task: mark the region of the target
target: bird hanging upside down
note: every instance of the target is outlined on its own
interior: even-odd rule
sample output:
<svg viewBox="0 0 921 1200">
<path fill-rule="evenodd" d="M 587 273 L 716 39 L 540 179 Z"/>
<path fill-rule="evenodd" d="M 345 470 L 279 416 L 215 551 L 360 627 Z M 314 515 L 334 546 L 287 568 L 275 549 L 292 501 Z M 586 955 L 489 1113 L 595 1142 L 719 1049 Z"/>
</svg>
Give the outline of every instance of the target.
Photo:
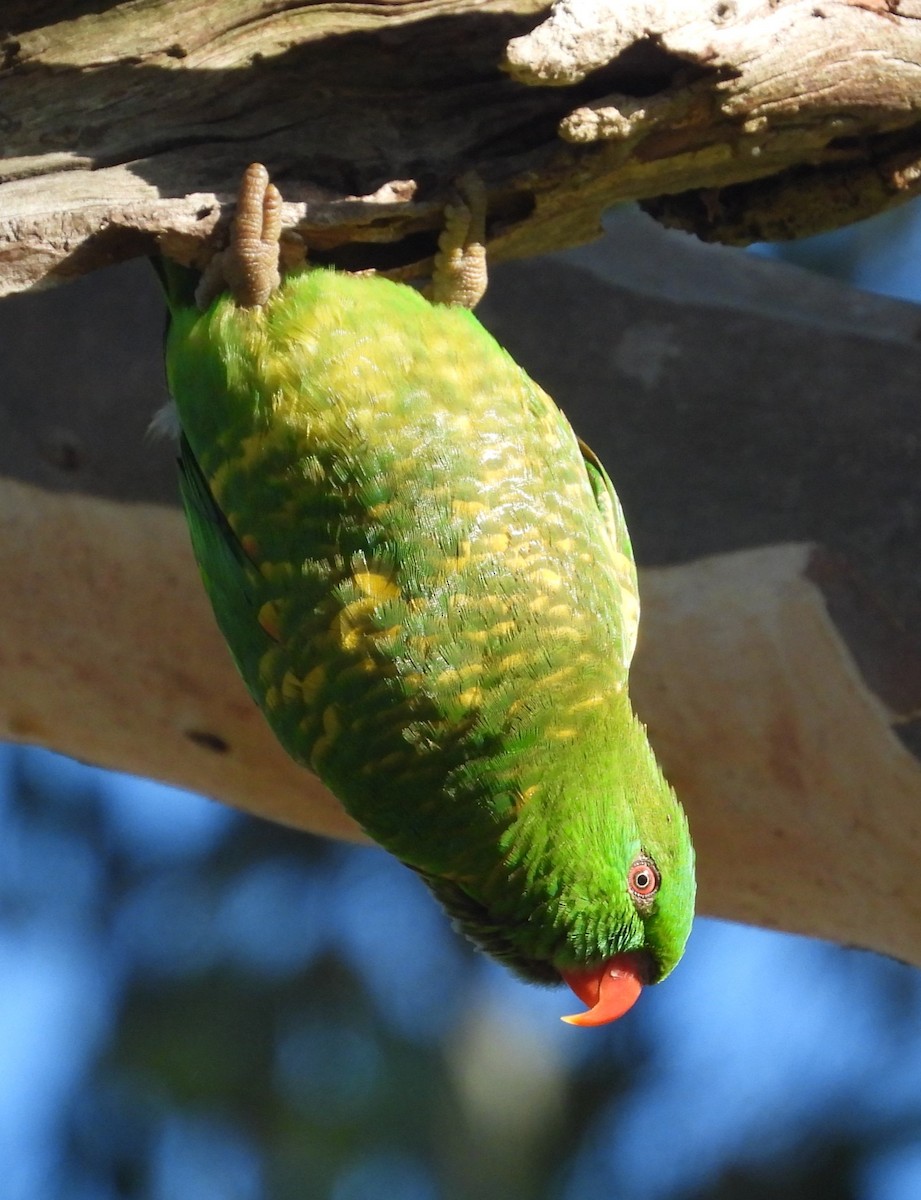
<svg viewBox="0 0 921 1200">
<path fill-rule="evenodd" d="M 685 817 L 631 708 L 626 684 L 638 623 L 637 582 L 628 532 L 610 479 L 555 405 L 457 301 L 476 302 L 483 284 L 482 197 L 470 183 L 467 202 L 450 206 L 436 264 L 432 304 L 410 286 L 309 267 L 279 277 L 280 195 L 257 163 L 243 174 L 231 243 L 203 278 L 196 303 L 185 270 L 162 262 L 171 313 L 166 369 L 181 428 L 181 490 L 195 552 L 219 624 L 247 686 L 287 752 L 322 779 L 370 836 L 419 873 L 466 935 L 528 981 L 566 982 L 590 1010 L 564 1020 L 587 1026 L 614 1020 L 678 963 L 691 928 L 695 892 L 693 854 Z"/>
</svg>

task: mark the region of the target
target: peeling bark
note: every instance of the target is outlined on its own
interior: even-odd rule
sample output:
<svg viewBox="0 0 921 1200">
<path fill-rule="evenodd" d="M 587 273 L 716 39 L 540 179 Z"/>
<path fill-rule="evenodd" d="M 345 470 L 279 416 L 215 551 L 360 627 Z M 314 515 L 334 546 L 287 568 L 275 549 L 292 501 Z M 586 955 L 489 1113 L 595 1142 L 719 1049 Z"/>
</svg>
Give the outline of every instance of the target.
<svg viewBox="0 0 921 1200">
<path fill-rule="evenodd" d="M 123 2 L 104 7 L 53 0 L 37 5 L 16 0 L 3 11 L 6 34 L 0 41 L 0 293 L 44 286 L 161 247 L 182 261 L 204 263 L 223 235 L 221 205 L 233 195 L 242 165 L 264 160 L 284 189 L 286 225 L 301 232 L 316 259 L 348 267 L 373 267 L 405 279 L 429 271 L 442 208 L 455 178 L 473 168 L 488 188 L 490 260 L 529 255 L 596 237 L 601 211 L 620 200 L 642 200 L 658 217 L 714 240 L 739 241 L 799 236 L 868 215 L 918 193 L 921 166 L 921 1 L 854 3 L 843 0 L 563 0 L 552 9 L 542 0 L 426 0 L 285 6 L 266 0 Z"/>
</svg>

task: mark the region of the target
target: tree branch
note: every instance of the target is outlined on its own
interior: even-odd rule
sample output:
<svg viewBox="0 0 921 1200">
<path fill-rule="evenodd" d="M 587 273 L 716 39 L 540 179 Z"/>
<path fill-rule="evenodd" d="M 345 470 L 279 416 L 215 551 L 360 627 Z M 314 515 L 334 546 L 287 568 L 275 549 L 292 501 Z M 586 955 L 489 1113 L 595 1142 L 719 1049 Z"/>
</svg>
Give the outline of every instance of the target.
<svg viewBox="0 0 921 1200">
<path fill-rule="evenodd" d="M 632 680 L 637 707 L 689 813 L 699 854 L 700 908 L 705 913 L 871 947 L 921 965 L 921 764 L 897 737 L 908 696 L 921 708 L 921 660 L 834 562 L 803 545 L 742 552 L 642 574 L 644 632 Z M 7 482 L 2 491 L 4 557 L 18 566 L 1 577 L 0 604 L 6 617 L 0 649 L 0 717 L 5 736 L 201 791 L 258 815 L 331 836 L 355 838 L 359 832 L 317 778 L 288 759 L 247 695 L 208 609 L 179 512 L 43 492 Z M 863 625 L 858 646 L 876 643 L 871 665 L 876 675 L 906 680 L 900 689 L 870 687 L 831 611 Z"/>
<path fill-rule="evenodd" d="M 222 236 L 221 204 L 232 197 L 242 164 L 260 158 L 283 186 L 288 227 L 301 231 L 316 259 L 408 277 L 428 271 L 446 194 L 459 174 L 475 168 L 490 191 L 490 260 L 527 255 L 596 237 L 601 211 L 617 201 L 641 199 L 660 217 L 711 238 L 734 241 L 795 236 L 862 217 L 918 193 L 921 170 L 921 1 L 737 0 L 605 0 L 549 7 L 540 0 L 383 0 L 362 5 L 229 0 L 218 5 L 169 0 L 153 5 L 84 5 L 77 17 L 69 0 L 48 0 L 40 7 L 14 0 L 3 13 L 9 33 L 0 44 L 0 121 L 4 151 L 0 181 L 0 293 L 62 280 L 161 247 L 182 261 L 205 262 Z"/>
<path fill-rule="evenodd" d="M 883 614 L 837 560 L 802 544 L 742 552 L 647 574 L 644 580 L 644 642 L 633 676 L 635 701 L 668 773 L 688 809 L 699 857 L 700 909 L 706 913 L 878 950 L 921 966 L 921 895 L 916 884 L 921 860 L 921 763 L 902 741 L 921 711 L 921 653 Z"/>
<path fill-rule="evenodd" d="M 261 158 L 283 186 L 287 227 L 302 233 L 314 260 L 408 277 L 428 271 L 449 188 L 472 167 L 488 189 L 491 261 L 590 239 L 612 202 L 637 198 L 663 219 L 725 241 L 797 235 L 875 212 L 917 193 L 921 176 L 921 0 L 718 0 L 562 0 L 552 11 L 540 0 L 371 0 L 365 5 L 236 0 L 162 0 L 155 4 L 12 0 L 0 49 L 0 291 L 29 290 L 160 248 L 183 261 L 204 263 L 218 244 L 242 164 Z M 700 853 L 702 911 L 871 946 L 921 964 L 921 923 L 915 882 L 921 867 L 921 670 L 916 647 L 817 540 L 857 567 L 911 628 L 921 617 L 917 551 L 921 492 L 917 430 L 917 312 L 829 287 L 805 316 L 802 296 L 817 287 L 760 265 L 687 264 L 683 242 L 654 242 L 640 229 L 623 238 L 618 259 L 645 288 L 658 268 L 684 299 L 628 291 L 597 279 L 603 248 L 578 268 L 551 263 L 514 270 L 486 297 L 485 316 L 516 355 L 562 401 L 617 480 L 645 569 L 643 641 L 633 678 L 637 706 L 690 812 Z M 24 296 L 6 310 L 0 504 L 0 727 L 7 736 L 208 792 L 259 815 L 341 837 L 357 831 L 325 789 L 283 755 L 242 688 L 208 610 L 176 508 L 171 453 L 143 442 L 143 431 L 162 394 L 156 337 L 162 308 L 151 283 L 137 274 L 59 297 Z M 714 294 L 730 275 L 741 286 L 735 302 L 721 305 Z"/>
<path fill-rule="evenodd" d="M 631 692 L 691 818 L 700 859 L 701 911 L 872 947 L 921 964 L 918 877 L 921 853 L 921 657 L 902 629 L 921 622 L 918 538 L 921 516 L 917 392 L 921 361 L 918 309 L 663 232 L 646 219 L 625 215 L 598 249 L 496 271 L 483 316 L 523 363 L 550 388 L 609 467 L 625 505 L 640 563 L 644 618 Z M 0 415 L 0 547 L 0 734 L 193 788 L 258 814 L 334 836 L 355 837 L 355 828 L 320 784 L 283 754 L 241 685 L 208 609 L 177 508 L 173 447 L 143 438 L 151 414 L 164 398 L 160 338 L 163 307 L 151 272 L 136 265 L 45 294 L 0 303 L 0 356 L 6 368 Z M 872 582 L 872 593 L 856 582 L 847 561 Z M 817 537 L 834 549 L 832 557 L 811 547 Z"/>
</svg>

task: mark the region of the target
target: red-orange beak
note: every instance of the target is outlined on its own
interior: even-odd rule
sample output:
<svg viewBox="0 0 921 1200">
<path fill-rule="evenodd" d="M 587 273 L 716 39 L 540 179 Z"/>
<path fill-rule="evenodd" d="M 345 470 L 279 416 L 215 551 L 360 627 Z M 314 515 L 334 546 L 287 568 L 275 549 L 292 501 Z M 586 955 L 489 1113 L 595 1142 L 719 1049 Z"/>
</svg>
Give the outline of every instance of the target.
<svg viewBox="0 0 921 1200">
<path fill-rule="evenodd" d="M 638 999 L 648 972 L 647 956 L 642 953 L 626 953 L 614 957 L 597 967 L 585 970 L 560 971 L 561 977 L 579 999 L 589 1006 L 588 1011 L 560 1018 L 565 1022 L 581 1026 L 596 1026 L 616 1020 L 627 1012 Z"/>
</svg>

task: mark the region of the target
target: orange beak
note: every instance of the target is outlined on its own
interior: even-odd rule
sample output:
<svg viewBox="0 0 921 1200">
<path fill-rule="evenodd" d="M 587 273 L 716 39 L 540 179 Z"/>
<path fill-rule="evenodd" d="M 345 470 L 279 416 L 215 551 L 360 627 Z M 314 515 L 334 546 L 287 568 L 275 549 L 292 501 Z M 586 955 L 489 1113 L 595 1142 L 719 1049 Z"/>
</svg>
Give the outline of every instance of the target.
<svg viewBox="0 0 921 1200">
<path fill-rule="evenodd" d="M 586 970 L 559 971 L 562 979 L 588 1007 L 588 1011 L 560 1018 L 565 1022 L 580 1026 L 597 1026 L 613 1021 L 624 1015 L 638 999 L 648 972 L 647 956 L 642 953 L 626 953 L 614 957 L 597 967 Z"/>
</svg>

